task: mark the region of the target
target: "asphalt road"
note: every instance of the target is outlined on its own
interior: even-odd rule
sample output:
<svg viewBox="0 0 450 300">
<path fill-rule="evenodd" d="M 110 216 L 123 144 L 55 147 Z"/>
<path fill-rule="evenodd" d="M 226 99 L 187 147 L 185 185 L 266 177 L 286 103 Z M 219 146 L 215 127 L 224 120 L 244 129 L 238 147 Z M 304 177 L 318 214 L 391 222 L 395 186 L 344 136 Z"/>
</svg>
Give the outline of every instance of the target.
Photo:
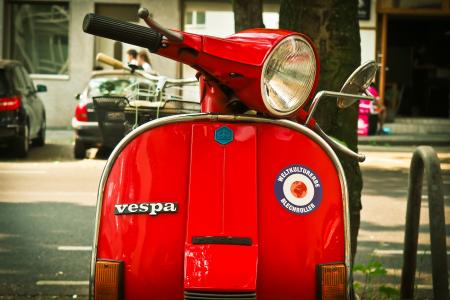
<svg viewBox="0 0 450 300">
<path fill-rule="evenodd" d="M 371 260 L 380 262 L 387 271 L 387 275 L 371 277 L 372 283 L 377 286 L 386 285 L 398 289 L 401 275 L 404 236 L 406 212 L 408 182 L 410 161 L 415 147 L 374 147 L 367 146 L 360 147 L 360 151 L 367 154 L 367 161 L 361 164 L 364 183 L 362 200 L 361 223 L 358 239 L 358 248 L 356 263 L 366 265 Z M 432 299 L 432 286 L 428 203 L 426 183 L 424 183 L 419 232 L 419 237 L 416 276 L 416 292 L 419 299 Z M 450 266 L 450 161 L 450 147 L 435 147 L 441 163 L 445 209 L 447 250 L 447 265 Z M 365 278 L 358 272 L 355 276 L 356 280 L 363 282 Z"/>
<path fill-rule="evenodd" d="M 66 132 L 51 132 L 49 139 L 49 144 L 43 148 L 32 148 L 29 157 L 24 160 L 16 160 L 4 149 L 0 149 L 0 299 L 85 299 L 88 293 L 88 279 L 90 259 L 90 246 L 92 242 L 97 185 L 106 160 L 94 158 L 77 161 L 72 159 L 71 134 Z M 379 261 L 387 268 L 387 275 L 372 281 L 378 285 L 388 283 L 394 286 L 399 282 L 406 201 L 409 159 L 413 148 L 407 147 L 365 147 L 360 149 L 368 155 L 368 160 L 362 166 L 365 185 L 364 189 L 362 218 L 357 263 L 365 264 L 371 259 Z M 419 247 L 422 251 L 418 260 L 418 287 L 421 298 L 428 298 L 431 294 L 431 270 L 430 266 L 427 205 L 425 201 L 422 210 L 420 242 Z M 438 148 L 443 167 L 446 201 L 446 217 L 450 220 L 450 148 Z M 450 245 L 450 231 L 447 225 L 447 244 Z M 361 275 L 356 275 L 357 280 L 365 280 Z"/>
<path fill-rule="evenodd" d="M 102 159 L 87 159 L 78 161 L 72 159 L 72 135 L 66 132 L 54 132 L 50 137 L 49 144 L 42 148 L 32 148 L 28 158 L 24 160 L 17 160 L 5 149 L 0 149 L 0 299 L 82 299 L 87 298 L 90 257 L 90 246 L 92 242 L 94 222 L 97 185 L 106 160 Z"/>
</svg>

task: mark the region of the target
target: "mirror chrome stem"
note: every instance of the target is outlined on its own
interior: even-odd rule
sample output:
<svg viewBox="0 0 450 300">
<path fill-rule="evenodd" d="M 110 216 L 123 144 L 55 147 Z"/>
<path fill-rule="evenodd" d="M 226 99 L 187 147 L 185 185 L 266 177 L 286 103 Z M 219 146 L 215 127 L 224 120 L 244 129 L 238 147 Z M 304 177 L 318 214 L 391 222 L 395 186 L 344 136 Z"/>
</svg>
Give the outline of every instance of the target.
<svg viewBox="0 0 450 300">
<path fill-rule="evenodd" d="M 138 12 L 138 14 L 139 18 L 143 19 L 148 26 L 161 34 L 165 37 L 170 41 L 174 42 L 179 43 L 183 41 L 183 36 L 181 33 L 172 31 L 164 27 L 158 23 L 153 19 L 150 16 L 148 9 L 144 8 L 140 8 Z"/>
<path fill-rule="evenodd" d="M 358 160 L 358 162 L 364 162 L 366 158 L 364 154 L 360 154 L 355 152 L 343 145 L 337 142 L 330 137 L 322 130 L 318 124 L 315 124 L 313 128 L 314 132 L 315 132 L 327 142 L 333 149 Z"/>
<path fill-rule="evenodd" d="M 308 111 L 308 116 L 305 125 L 309 124 L 314 113 L 322 97 L 338 97 L 342 98 L 355 99 L 374 100 L 374 96 L 360 95 L 343 93 L 339 92 L 329 91 L 319 91 L 315 96 Z"/>
<path fill-rule="evenodd" d="M 320 101 L 324 97 L 334 97 L 350 99 L 357 99 L 374 100 L 374 97 L 370 95 L 361 95 L 344 93 L 340 92 L 326 91 L 319 91 L 315 96 L 308 111 L 308 116 L 304 126 L 306 126 L 309 124 Z M 363 162 L 365 159 L 365 155 L 357 153 L 337 142 L 330 137 L 322 130 L 318 124 L 315 124 L 312 129 L 328 143 L 333 149 L 354 158 L 358 160 L 358 162 Z"/>
</svg>

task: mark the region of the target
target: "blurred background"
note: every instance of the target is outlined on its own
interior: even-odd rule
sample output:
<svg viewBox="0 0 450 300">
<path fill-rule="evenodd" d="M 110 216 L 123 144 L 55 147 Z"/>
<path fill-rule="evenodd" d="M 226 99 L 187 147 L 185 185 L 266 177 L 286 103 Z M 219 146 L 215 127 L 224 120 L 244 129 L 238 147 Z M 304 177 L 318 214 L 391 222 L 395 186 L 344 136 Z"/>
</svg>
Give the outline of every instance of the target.
<svg viewBox="0 0 450 300">
<path fill-rule="evenodd" d="M 35 82 L 47 85 L 48 93 L 42 96 L 46 106 L 48 127 L 61 128 L 69 126 L 73 110 L 73 97 L 83 89 L 96 63 L 94 58 L 99 51 L 124 61 L 126 52 L 132 46 L 85 34 L 81 30 L 83 16 L 90 12 L 113 17 L 131 22 L 139 22 L 136 12 L 140 6 L 148 7 L 156 20 L 169 28 L 180 29 L 190 32 L 226 37 L 234 32 L 234 21 L 231 2 L 227 0 L 198 1 L 194 0 L 141 1 L 129 0 L 116 0 L 39 1 L 1 0 L 0 5 L 0 57 L 19 60 L 23 63 Z M 379 83 L 381 98 L 385 97 L 389 114 L 388 119 L 392 120 L 398 115 L 409 117 L 449 117 L 449 57 L 450 25 L 447 0 L 424 0 L 390 1 L 360 0 L 360 25 L 362 61 L 375 60 L 381 64 Z M 194 74 L 190 68 L 157 56 L 151 56 L 152 64 L 159 73 L 171 77 L 188 77 Z M 267 28 L 278 28 L 279 0 L 264 1 L 263 21 Z"/>
</svg>

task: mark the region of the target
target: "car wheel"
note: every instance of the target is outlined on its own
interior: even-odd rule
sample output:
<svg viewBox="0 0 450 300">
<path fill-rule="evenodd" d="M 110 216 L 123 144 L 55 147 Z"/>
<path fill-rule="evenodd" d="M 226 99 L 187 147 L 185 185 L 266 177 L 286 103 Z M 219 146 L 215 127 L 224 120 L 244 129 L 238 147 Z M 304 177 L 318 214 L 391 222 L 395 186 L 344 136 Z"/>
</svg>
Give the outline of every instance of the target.
<svg viewBox="0 0 450 300">
<path fill-rule="evenodd" d="M 15 155 L 16 156 L 20 158 L 25 158 L 28 154 L 29 146 L 30 142 L 29 133 L 29 129 L 27 125 L 25 125 L 22 131 L 17 138 L 13 141 L 12 148 L 13 151 Z"/>
<path fill-rule="evenodd" d="M 105 146 L 100 146 L 96 154 L 96 158 L 103 159 L 107 159 L 109 157 L 113 150 L 113 148 Z"/>
<path fill-rule="evenodd" d="M 77 139 L 75 140 L 74 151 L 74 155 L 75 159 L 84 159 L 86 155 L 86 148 L 85 144 L 81 141 Z"/>
<path fill-rule="evenodd" d="M 33 145 L 41 147 L 45 145 L 46 133 L 46 123 L 45 119 L 43 119 L 39 133 L 37 138 L 33 140 Z"/>
</svg>

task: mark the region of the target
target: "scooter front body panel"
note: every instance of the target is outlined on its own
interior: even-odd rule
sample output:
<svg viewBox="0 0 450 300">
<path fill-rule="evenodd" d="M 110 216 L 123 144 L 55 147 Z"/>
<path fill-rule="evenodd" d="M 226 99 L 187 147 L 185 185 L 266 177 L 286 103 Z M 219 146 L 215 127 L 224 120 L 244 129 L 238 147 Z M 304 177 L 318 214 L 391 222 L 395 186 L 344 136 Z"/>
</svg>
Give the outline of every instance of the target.
<svg viewBox="0 0 450 300">
<path fill-rule="evenodd" d="M 307 129 L 288 121 L 265 120 L 252 117 L 233 118 L 206 115 L 172 117 L 145 124 L 125 138 L 111 156 L 102 178 L 97 216 L 97 231 L 94 245 L 93 262 L 99 259 L 124 261 L 124 299 L 194 299 L 187 296 L 190 292 L 243 293 L 255 293 L 258 300 L 281 299 L 317 299 L 317 265 L 338 262 L 349 264 L 348 241 L 346 237 L 346 194 L 342 170 L 333 153 L 316 135 Z"/>
</svg>

